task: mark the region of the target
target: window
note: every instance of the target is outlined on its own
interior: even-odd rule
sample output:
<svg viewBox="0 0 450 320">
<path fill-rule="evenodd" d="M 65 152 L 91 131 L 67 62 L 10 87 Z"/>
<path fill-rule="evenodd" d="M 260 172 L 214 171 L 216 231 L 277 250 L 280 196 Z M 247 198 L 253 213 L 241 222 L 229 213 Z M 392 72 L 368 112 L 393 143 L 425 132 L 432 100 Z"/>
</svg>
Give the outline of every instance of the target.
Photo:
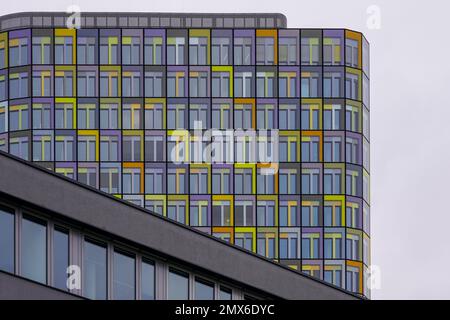
<svg viewBox="0 0 450 320">
<path fill-rule="evenodd" d="M 195 279 L 194 290 L 194 299 L 197 300 L 214 300 L 214 284 L 202 279 L 196 277 Z"/>
<path fill-rule="evenodd" d="M 163 95 L 163 76 L 162 72 L 145 72 L 145 96 L 148 97 L 162 97 Z"/>
<path fill-rule="evenodd" d="M 123 36 L 122 39 L 122 64 L 131 64 L 133 65 L 140 64 L 140 52 L 141 40 L 139 37 L 133 36 Z"/>
<path fill-rule="evenodd" d="M 97 125 L 96 118 L 96 105 L 94 104 L 87 104 L 82 103 L 78 104 L 78 119 L 77 123 L 78 125 L 78 129 L 96 129 Z"/>
<path fill-rule="evenodd" d="M 252 182 L 253 178 L 252 169 L 236 169 L 235 172 L 235 194 L 251 194 L 252 192 Z"/>
<path fill-rule="evenodd" d="M 253 202 L 251 201 L 244 201 L 240 200 L 235 202 L 235 225 L 238 226 L 254 226 L 255 224 L 254 218 L 253 215 Z"/>
<path fill-rule="evenodd" d="M 28 54 L 29 56 L 28 49 L 28 38 L 17 38 L 15 39 L 10 39 L 9 44 L 9 58 L 10 66 L 12 67 L 21 65 L 25 65 L 29 63 Z"/>
<path fill-rule="evenodd" d="M 216 169 L 218 170 L 213 170 L 212 179 L 212 185 L 213 191 L 211 191 L 215 194 L 229 194 L 230 192 L 230 188 L 231 184 L 230 183 L 231 179 L 230 170 L 228 169 Z"/>
<path fill-rule="evenodd" d="M 96 161 L 96 137 L 94 136 L 89 136 L 79 135 L 78 138 L 78 161 Z"/>
<path fill-rule="evenodd" d="M 83 261 L 83 292 L 84 296 L 90 299 L 101 300 L 105 300 L 107 297 L 107 255 L 106 248 L 104 245 L 89 241 L 90 240 L 84 240 Z"/>
<path fill-rule="evenodd" d="M 232 127 L 232 112 L 230 104 L 229 104 L 223 103 L 225 104 L 213 104 L 212 107 L 212 128 L 217 129 L 228 129 Z"/>
<path fill-rule="evenodd" d="M 106 72 L 100 72 L 100 96 L 105 97 L 117 97 L 118 95 L 119 83 L 119 76 L 117 71 L 113 71 L 109 72 L 110 71 Z"/>
<path fill-rule="evenodd" d="M 153 162 L 160 161 L 164 161 L 165 157 L 164 142 L 164 137 L 162 136 L 146 136 L 145 139 L 145 161 L 149 161 Z"/>
<path fill-rule="evenodd" d="M 15 218 L 13 213 L 0 207 L 0 270 L 12 273 L 14 272 L 15 261 L 14 254 L 14 246 L 15 242 L 14 237 L 15 233 L 14 222 Z"/>
<path fill-rule="evenodd" d="M 324 258 L 327 259 L 342 259 L 342 235 L 340 234 L 325 234 L 324 241 Z"/>
<path fill-rule="evenodd" d="M 342 97 L 342 83 L 342 74 L 339 72 L 325 72 L 323 78 L 324 83 L 323 96 L 326 97 L 331 97 L 335 98 Z"/>
<path fill-rule="evenodd" d="M 193 97 L 207 97 L 209 79 L 208 77 L 208 73 L 206 72 L 190 72 L 189 84 L 190 92 L 190 96 Z"/>
<path fill-rule="evenodd" d="M 256 40 L 256 56 L 257 64 L 267 65 L 271 65 L 274 64 L 274 43 L 275 41 L 273 37 L 257 37 Z"/>
<path fill-rule="evenodd" d="M 119 108 L 118 104 L 114 103 L 109 103 L 107 104 L 101 104 L 100 107 L 100 128 L 103 129 L 119 129 Z"/>
<path fill-rule="evenodd" d="M 181 37 L 169 37 L 167 40 L 167 48 L 166 46 L 167 54 L 167 64 L 170 65 L 184 65 L 185 38 Z"/>
<path fill-rule="evenodd" d="M 359 100 L 360 96 L 359 92 L 360 88 L 359 81 L 360 83 L 359 75 L 350 73 L 346 73 L 346 98 L 349 98 L 355 100 Z"/>
<path fill-rule="evenodd" d="M 123 136 L 123 161 L 141 161 L 141 137 L 139 136 Z"/>
<path fill-rule="evenodd" d="M 207 63 L 208 38 L 206 37 L 190 37 L 189 42 L 189 64 L 192 65 L 206 65 Z"/>
<path fill-rule="evenodd" d="M 346 65 L 348 66 L 357 68 L 359 64 L 359 45 L 358 41 L 351 39 L 346 39 Z"/>
<path fill-rule="evenodd" d="M 212 215 L 213 221 L 213 226 L 230 226 L 231 224 L 230 206 L 230 202 L 228 201 L 213 201 Z"/>
<path fill-rule="evenodd" d="M 302 65 L 319 65 L 319 38 L 311 37 L 302 37 L 301 40 L 301 59 Z"/>
<path fill-rule="evenodd" d="M 297 105 L 293 104 L 280 104 L 279 109 L 279 129 L 282 130 L 292 130 L 299 129 L 299 114 Z"/>
<path fill-rule="evenodd" d="M 167 296 L 168 300 L 189 300 L 189 276 L 187 273 L 171 268 L 169 270 L 168 281 Z"/>
<path fill-rule="evenodd" d="M 33 72 L 33 96 L 50 96 L 51 94 L 51 71 L 37 71 Z"/>
<path fill-rule="evenodd" d="M 327 194 L 340 194 L 341 192 L 341 185 L 342 173 L 340 169 L 325 169 L 324 174 L 324 193 Z"/>
<path fill-rule="evenodd" d="M 252 90 L 252 85 L 253 77 L 252 72 L 237 72 L 235 73 L 234 82 L 234 89 L 235 97 L 250 97 L 253 95 Z"/>
<path fill-rule="evenodd" d="M 73 96 L 73 72 L 71 71 L 56 71 L 55 74 L 55 95 L 58 96 L 65 97 L 69 96 Z"/>
<path fill-rule="evenodd" d="M 118 161 L 119 159 L 119 144 L 118 140 L 119 140 L 117 136 L 102 136 L 100 139 L 100 153 L 101 161 Z"/>
<path fill-rule="evenodd" d="M 184 224 L 186 223 L 186 203 L 183 201 L 169 201 L 167 208 L 167 216 L 168 218 L 181 223 Z"/>
<path fill-rule="evenodd" d="M 114 263 L 113 266 L 113 300 L 133 300 L 135 297 L 135 261 L 134 257 L 127 255 L 117 251 L 114 251 L 113 258 Z"/>
<path fill-rule="evenodd" d="M 341 226 L 342 224 L 342 210 L 341 206 L 339 202 L 338 203 L 327 202 L 324 206 L 324 226 L 330 227 L 333 226 Z"/>
<path fill-rule="evenodd" d="M 190 121 L 190 129 L 204 129 L 209 128 L 209 114 L 208 109 L 209 109 L 207 104 L 191 104 L 189 110 L 190 115 L 189 119 Z"/>
<path fill-rule="evenodd" d="M 137 97 L 141 96 L 141 73 L 139 72 L 124 71 L 122 76 L 123 88 L 122 95 L 125 97 Z"/>
<path fill-rule="evenodd" d="M 38 135 L 36 132 L 33 138 L 33 161 L 52 161 L 52 150 L 51 146 L 52 142 L 52 138 L 51 136 L 43 135 Z"/>
<path fill-rule="evenodd" d="M 32 217 L 24 216 L 22 223 L 20 259 L 21 263 L 21 275 L 26 278 L 45 284 L 47 283 L 47 230 L 46 223 L 37 219 Z"/>
<path fill-rule="evenodd" d="M 279 40 L 279 64 L 282 65 L 296 65 L 298 64 L 297 59 L 297 44 L 298 42 L 296 37 L 281 37 Z"/>
<path fill-rule="evenodd" d="M 342 130 L 341 119 L 342 109 L 341 105 L 337 104 L 333 104 L 335 105 L 325 105 L 324 108 L 324 129 L 327 130 Z"/>
<path fill-rule="evenodd" d="M 340 287 L 342 286 L 342 277 L 343 271 L 342 273 L 341 267 L 335 266 L 337 267 L 332 266 L 328 267 L 327 265 L 325 268 L 330 268 L 330 270 L 324 270 L 324 280 L 329 283 Z"/>
<path fill-rule="evenodd" d="M 346 108 L 346 130 L 350 131 L 359 132 L 360 132 L 360 108 L 359 108 L 355 106 L 347 105 Z"/>
<path fill-rule="evenodd" d="M 302 158 L 302 162 L 318 162 L 319 160 L 319 137 L 302 137 L 301 147 L 302 146 L 301 152 Z"/>
<path fill-rule="evenodd" d="M 319 97 L 319 74 L 316 72 L 302 72 L 301 77 L 301 96 L 306 98 L 311 97 Z"/>
<path fill-rule="evenodd" d="M 252 251 L 253 249 L 253 237 L 251 233 L 236 233 L 235 238 L 235 245 L 249 251 Z"/>
<path fill-rule="evenodd" d="M 232 293 L 231 289 L 226 288 L 222 286 L 220 286 L 219 293 L 219 300 L 232 300 Z"/>
<path fill-rule="evenodd" d="M 320 121 L 321 117 L 320 112 L 320 105 L 312 104 L 306 104 L 301 106 L 301 129 L 304 130 L 319 130 L 320 128 Z"/>
<path fill-rule="evenodd" d="M 289 202 L 282 201 L 279 208 L 279 225 L 283 227 L 288 226 L 297 226 L 299 225 L 297 221 L 298 220 L 297 215 L 297 203 L 293 204 L 289 204 Z"/>
<path fill-rule="evenodd" d="M 6 66 L 5 51 L 6 42 L 5 40 L 1 40 L 0 43 L 0 68 L 2 69 Z"/>
<path fill-rule="evenodd" d="M 80 71 L 78 73 L 78 96 L 83 97 L 91 97 L 96 96 L 97 81 L 96 76 L 96 72 Z"/>
<path fill-rule="evenodd" d="M 155 268 L 154 263 L 143 259 L 141 267 L 141 300 L 154 300 L 155 298 Z"/>
<path fill-rule="evenodd" d="M 118 48 L 119 40 L 117 36 L 101 36 L 100 41 L 100 64 L 119 64 L 119 50 Z"/>
<path fill-rule="evenodd" d="M 360 289 L 360 273 L 358 268 L 348 266 L 347 268 L 346 275 L 346 289 L 355 293 L 359 293 L 360 292 L 359 287 Z"/>
<path fill-rule="evenodd" d="M 29 141 L 28 137 L 19 137 L 15 138 L 10 138 L 10 143 L 9 150 L 11 154 L 21 158 L 25 160 L 29 160 Z"/>
<path fill-rule="evenodd" d="M 190 209 L 189 213 L 190 217 L 190 226 L 206 226 L 208 225 L 207 221 L 208 201 L 195 201 L 191 200 L 190 205 Z"/>
<path fill-rule="evenodd" d="M 230 74 L 227 72 L 213 72 L 212 79 L 212 96 L 215 97 L 229 97 L 230 95 Z"/>
<path fill-rule="evenodd" d="M 52 38 L 43 36 L 41 37 L 33 37 L 32 41 L 33 45 L 33 64 L 50 64 L 51 50 L 51 39 Z"/>
<path fill-rule="evenodd" d="M 279 72 L 279 97 L 283 98 L 288 97 L 297 97 L 298 95 L 297 90 L 298 92 L 297 87 L 298 81 L 296 72 Z"/>
<path fill-rule="evenodd" d="M 7 80 L 5 79 L 7 79 L 6 75 L 0 75 L 0 101 L 6 100 L 7 98 L 7 88 L 6 84 Z"/>
<path fill-rule="evenodd" d="M 241 105 L 235 105 L 234 116 L 234 123 L 235 129 L 249 129 L 253 127 L 252 122 L 252 105 L 250 104 L 245 104 Z"/>
<path fill-rule="evenodd" d="M 10 79 L 9 84 L 9 88 L 10 92 L 9 96 L 11 99 L 27 97 L 29 95 L 29 91 L 28 87 L 29 77 L 28 73 L 24 72 L 20 72 L 22 73 L 10 73 L 9 78 Z"/>
<path fill-rule="evenodd" d="M 115 194 L 120 192 L 120 176 L 121 178 L 120 170 L 117 168 L 101 168 L 100 174 L 100 188 L 102 191 L 110 193 Z"/>
<path fill-rule="evenodd" d="M 207 194 L 208 192 L 208 169 L 203 169 L 191 168 L 190 171 L 190 193 L 193 194 Z"/>
<path fill-rule="evenodd" d="M 303 169 L 302 172 L 302 194 L 319 194 L 319 169 Z"/>
<path fill-rule="evenodd" d="M 148 36 L 150 37 L 145 37 L 144 42 L 144 44 L 145 64 L 152 65 L 161 65 L 162 63 L 162 59 L 163 55 L 162 53 L 163 47 L 162 49 L 163 38 L 158 36 Z"/>
<path fill-rule="evenodd" d="M 9 127 L 11 131 L 21 130 L 25 130 L 29 129 L 29 109 L 28 105 L 13 105 L 9 107 Z"/>
<path fill-rule="evenodd" d="M 90 186 L 96 188 L 98 188 L 97 179 L 97 168 L 93 167 L 89 168 L 78 167 L 78 181 L 82 183 Z"/>
<path fill-rule="evenodd" d="M 295 169 L 280 169 L 279 176 L 279 193 L 282 194 L 294 194 L 298 193 L 299 189 L 297 185 L 297 170 Z"/>
<path fill-rule="evenodd" d="M 347 137 L 346 140 L 346 162 L 358 164 L 360 164 L 360 142 L 358 139 Z"/>
<path fill-rule="evenodd" d="M 139 168 L 128 168 L 128 167 L 123 169 L 123 193 L 130 194 L 137 194 L 141 193 L 141 172 Z"/>
<path fill-rule="evenodd" d="M 312 202 L 304 202 L 302 205 L 301 211 L 302 219 L 302 226 L 307 227 L 314 227 L 319 226 L 319 207 L 318 203 Z"/>
<path fill-rule="evenodd" d="M 307 234 L 302 236 L 302 259 L 318 259 L 319 257 L 319 235 L 313 234 Z"/>
<path fill-rule="evenodd" d="M 257 179 L 257 190 L 258 194 L 267 194 L 269 195 L 274 194 L 275 176 L 276 175 L 262 173 L 261 170 L 258 170 Z"/>
<path fill-rule="evenodd" d="M 123 125 L 123 129 L 140 129 L 143 127 L 141 117 L 142 119 L 142 109 L 140 104 L 138 103 L 134 103 L 130 104 L 124 104 L 123 107 L 123 120 L 122 118 Z"/>
<path fill-rule="evenodd" d="M 256 80 L 257 90 L 257 97 L 273 97 L 274 95 L 274 90 L 276 90 L 275 83 L 276 80 L 275 75 L 273 72 L 259 72 L 258 71 Z"/>
<path fill-rule="evenodd" d="M 352 260 L 359 260 L 361 259 L 360 254 L 360 245 L 361 245 L 360 241 L 360 237 L 357 235 L 351 234 L 347 234 L 346 245 L 346 253 L 347 257 L 345 258 Z"/>
<path fill-rule="evenodd" d="M 58 161 L 73 161 L 74 159 L 74 138 L 71 136 L 56 136 L 55 141 L 55 160 Z"/>
<path fill-rule="evenodd" d="M 212 53 L 212 64 L 215 65 L 229 65 L 231 64 L 230 57 L 229 52 L 230 54 L 230 39 L 225 37 L 213 37 L 212 40 L 212 49 L 211 47 Z"/>
<path fill-rule="evenodd" d="M 327 162 L 342 162 L 341 155 L 342 138 L 340 137 L 324 137 L 324 161 Z"/>
<path fill-rule="evenodd" d="M 234 40 L 234 64 L 237 65 L 250 65 L 251 63 L 252 42 L 252 38 L 248 37 L 235 37 Z"/>
<path fill-rule="evenodd" d="M 161 103 L 150 103 L 145 105 L 144 118 L 145 116 L 145 128 L 146 130 L 151 129 L 162 129 L 164 125 L 163 124 L 163 104 Z"/>
<path fill-rule="evenodd" d="M 72 64 L 73 62 L 72 55 L 73 57 L 73 38 L 71 37 L 66 37 L 59 36 L 55 37 L 55 64 Z"/>
<path fill-rule="evenodd" d="M 275 202 L 271 201 L 258 201 L 257 210 L 257 225 L 261 227 L 268 227 L 275 226 Z"/>
<path fill-rule="evenodd" d="M 340 65 L 341 63 L 341 38 L 327 37 L 325 37 L 323 41 L 323 45 L 324 63 L 326 65 Z"/>
<path fill-rule="evenodd" d="M 280 243 L 280 258 L 283 259 L 297 259 L 298 257 L 298 235 L 295 233 L 288 233 L 284 234 L 281 234 L 279 239 Z"/>
<path fill-rule="evenodd" d="M 170 97 L 184 97 L 185 95 L 186 88 L 185 87 L 186 83 L 185 74 L 184 72 L 167 72 L 167 96 Z"/>
<path fill-rule="evenodd" d="M 186 124 L 187 120 L 187 116 L 186 105 L 182 104 L 169 104 L 167 114 L 167 125 L 168 129 L 180 129 L 187 128 Z"/>
<path fill-rule="evenodd" d="M 74 122 L 73 118 L 74 114 L 74 108 L 73 104 L 68 103 L 57 103 L 55 107 L 55 128 L 58 129 L 70 129 L 74 128 Z"/>
<path fill-rule="evenodd" d="M 95 64 L 97 51 L 96 53 L 96 43 L 97 39 L 94 37 L 78 37 L 77 42 L 77 63 L 80 64 Z"/>
<path fill-rule="evenodd" d="M 68 290 L 67 283 L 68 276 L 67 269 L 69 265 L 69 236 L 68 231 L 64 230 L 60 228 L 55 228 L 53 236 L 53 286 L 62 290 Z"/>
</svg>

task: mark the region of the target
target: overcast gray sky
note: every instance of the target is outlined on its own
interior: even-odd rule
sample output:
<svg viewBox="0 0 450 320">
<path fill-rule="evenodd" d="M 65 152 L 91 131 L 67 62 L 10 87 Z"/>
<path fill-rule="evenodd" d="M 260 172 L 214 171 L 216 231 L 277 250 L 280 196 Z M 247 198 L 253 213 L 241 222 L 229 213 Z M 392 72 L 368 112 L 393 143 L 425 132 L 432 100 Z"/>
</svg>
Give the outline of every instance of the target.
<svg viewBox="0 0 450 320">
<path fill-rule="evenodd" d="M 78 5 L 82 11 L 215 12 L 279 12 L 286 15 L 289 27 L 343 27 L 358 30 L 364 33 L 371 44 L 371 135 L 372 219 L 372 263 L 381 268 L 381 288 L 372 292 L 372 299 L 450 299 L 450 273 L 445 269 L 450 261 L 449 236 L 450 212 L 444 203 L 449 190 L 445 181 L 450 181 L 450 103 L 443 98 L 450 90 L 449 76 L 444 76 L 450 72 L 450 58 L 449 24 L 450 2 L 440 0 L 416 1 L 358 0 L 283 0 L 228 0 L 224 1 L 204 0 L 145 0 L 134 1 L 128 0 L 76 0 L 72 1 L 58 0 L 17 0 L 1 2 L 0 15 L 23 11 L 65 11 L 70 4 Z M 380 11 L 380 29 L 367 28 L 367 9 L 372 5 L 377 5 Z"/>
</svg>

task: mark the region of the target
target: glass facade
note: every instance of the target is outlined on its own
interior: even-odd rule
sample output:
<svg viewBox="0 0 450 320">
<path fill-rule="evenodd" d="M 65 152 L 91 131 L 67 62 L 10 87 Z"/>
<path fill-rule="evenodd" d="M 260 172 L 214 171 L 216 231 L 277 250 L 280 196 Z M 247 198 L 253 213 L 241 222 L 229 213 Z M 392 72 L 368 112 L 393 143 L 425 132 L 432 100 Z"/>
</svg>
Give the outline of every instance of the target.
<svg viewBox="0 0 450 320">
<path fill-rule="evenodd" d="M 343 29 L 256 29 L 243 28 L 80 28 L 33 28 L 0 32 L 0 149 L 26 160 L 35 162 L 48 169 L 144 207 L 151 211 L 194 228 L 350 291 L 369 297 L 364 281 L 370 262 L 370 227 L 369 44 L 361 33 Z M 86 289 L 89 297 L 104 298 L 106 257 L 101 246 L 86 241 L 86 263 L 96 289 Z M 40 246 L 21 259 L 31 259 L 34 252 L 45 250 L 45 225 L 30 221 L 22 242 Z M 132 299 L 136 282 L 117 276 L 112 283 L 114 297 Z M 114 251 L 118 269 L 133 269 L 136 262 L 126 255 Z M 212 298 L 208 283 L 200 280 L 191 289 L 202 299 Z M 265 148 L 279 155 L 277 161 L 268 163 L 255 155 Z M 172 297 L 181 297 L 182 274 L 175 272 L 168 282 L 178 283 Z M 260 139 L 260 132 L 275 132 L 279 143 L 273 145 Z M 44 264 L 27 276 L 45 283 Z M 62 258 L 54 263 L 66 265 L 65 244 L 54 253 Z M 5 256 L 0 265 L 6 269 L 13 268 L 14 261 Z M 8 247 L 11 235 L 2 233 L 0 245 Z M 142 296 L 153 298 L 148 286 L 142 286 Z M 62 242 L 68 237 L 63 230 L 57 230 Z M 8 222 L 11 216 L 0 211 L 0 218 Z M 231 140 L 235 143 L 229 149 L 225 141 Z M 225 291 L 218 294 L 222 298 L 228 296 Z"/>
</svg>

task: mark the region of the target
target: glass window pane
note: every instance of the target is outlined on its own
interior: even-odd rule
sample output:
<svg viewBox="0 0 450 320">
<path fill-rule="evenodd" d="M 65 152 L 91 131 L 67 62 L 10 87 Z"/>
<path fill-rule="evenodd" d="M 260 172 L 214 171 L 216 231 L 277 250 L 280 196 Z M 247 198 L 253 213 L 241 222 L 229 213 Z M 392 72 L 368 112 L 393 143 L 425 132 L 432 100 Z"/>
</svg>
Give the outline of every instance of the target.
<svg viewBox="0 0 450 320">
<path fill-rule="evenodd" d="M 106 247 L 87 241 L 85 241 L 84 249 L 83 278 L 83 288 L 84 296 L 90 299 L 106 299 L 107 286 L 106 282 L 107 278 L 107 264 Z"/>
<path fill-rule="evenodd" d="M 195 284 L 195 300 L 214 300 L 214 285 L 202 280 L 198 279 L 196 279 Z"/>
<path fill-rule="evenodd" d="M 68 278 L 67 270 L 69 263 L 69 234 L 65 231 L 55 229 L 53 239 L 54 239 L 53 252 L 53 285 L 58 288 L 62 290 L 67 290 L 67 276 Z"/>
<path fill-rule="evenodd" d="M 46 284 L 47 262 L 47 256 L 46 227 L 45 223 L 32 218 L 24 218 L 22 222 L 21 245 L 21 275 L 29 279 Z"/>
<path fill-rule="evenodd" d="M 116 300 L 131 300 L 135 298 L 135 258 L 115 251 L 114 253 L 113 278 L 113 298 Z"/>
<path fill-rule="evenodd" d="M 168 300 L 188 300 L 189 296 L 188 287 L 189 287 L 188 282 L 188 274 L 178 271 L 172 269 L 169 271 L 168 282 L 168 295 L 167 293 Z"/>
<path fill-rule="evenodd" d="M 10 272 L 14 272 L 14 214 L 11 213 L 4 210 L 0 209 L 0 270 Z"/>
<path fill-rule="evenodd" d="M 143 261 L 142 263 L 141 288 L 141 299 L 144 300 L 154 300 L 155 298 L 155 267 L 153 263 Z"/>
</svg>

